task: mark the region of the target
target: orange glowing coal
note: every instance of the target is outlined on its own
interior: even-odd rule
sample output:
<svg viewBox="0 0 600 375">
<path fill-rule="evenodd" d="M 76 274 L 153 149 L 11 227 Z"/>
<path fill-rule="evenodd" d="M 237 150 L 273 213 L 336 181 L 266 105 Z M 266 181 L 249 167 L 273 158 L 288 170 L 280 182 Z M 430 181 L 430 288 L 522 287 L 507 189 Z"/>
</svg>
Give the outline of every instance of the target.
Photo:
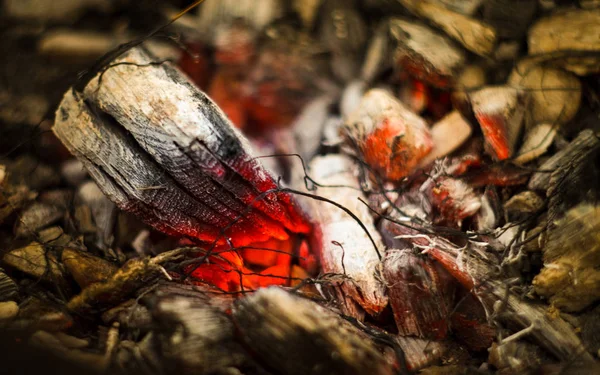
<svg viewBox="0 0 600 375">
<path fill-rule="evenodd" d="M 221 246 L 210 251 L 208 256 L 204 253 L 199 255 L 199 259 L 204 261 L 200 264 L 194 264 L 187 267 L 184 272 L 191 277 L 191 283 L 211 286 L 223 292 L 233 293 L 251 291 L 272 285 L 285 286 L 294 286 L 315 272 L 317 268 L 317 260 L 310 251 L 306 242 L 293 236 L 286 240 L 271 239 L 267 241 L 236 248 Z"/>
</svg>

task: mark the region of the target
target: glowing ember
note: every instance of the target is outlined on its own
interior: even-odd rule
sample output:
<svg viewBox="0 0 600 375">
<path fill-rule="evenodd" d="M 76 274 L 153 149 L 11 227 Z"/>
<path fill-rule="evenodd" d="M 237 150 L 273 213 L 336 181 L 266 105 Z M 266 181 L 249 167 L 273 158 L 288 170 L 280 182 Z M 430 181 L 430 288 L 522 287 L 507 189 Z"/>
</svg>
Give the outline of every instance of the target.
<svg viewBox="0 0 600 375">
<path fill-rule="evenodd" d="M 296 285 L 316 270 L 316 259 L 309 251 L 305 241 L 299 243 L 292 237 L 284 241 L 273 239 L 260 243 L 256 243 L 237 249 L 230 249 L 224 245 L 214 249 L 208 254 L 204 252 L 197 255 L 203 263 L 186 266 L 185 273 L 190 275 L 192 282 L 201 285 L 209 285 L 226 292 L 233 293 L 256 290 L 258 288 L 272 285 L 287 286 Z M 299 264 L 292 264 L 297 260 Z"/>
</svg>

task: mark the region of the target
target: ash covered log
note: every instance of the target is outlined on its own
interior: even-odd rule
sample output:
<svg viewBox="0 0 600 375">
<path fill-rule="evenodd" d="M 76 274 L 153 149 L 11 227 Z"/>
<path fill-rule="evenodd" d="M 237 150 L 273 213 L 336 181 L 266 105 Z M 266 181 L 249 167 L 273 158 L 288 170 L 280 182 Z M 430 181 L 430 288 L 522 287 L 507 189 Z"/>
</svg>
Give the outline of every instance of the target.
<svg viewBox="0 0 600 375">
<path fill-rule="evenodd" d="M 384 251 L 380 236 L 375 227 L 367 206 L 358 199 L 364 197 L 360 189 L 357 166 L 348 157 L 341 155 L 330 155 L 314 158 L 310 165 L 311 177 L 323 186 L 318 188 L 317 192 L 321 197 L 329 199 L 348 209 L 362 222 L 363 226 L 347 213 L 329 203 L 316 200 L 308 200 L 308 208 L 316 223 L 314 237 L 314 250 L 319 256 L 323 273 L 335 274 L 340 280 L 333 283 L 341 289 L 340 302 L 345 313 L 360 318 L 364 315 L 363 310 L 371 314 L 379 313 L 387 304 L 384 286 L 378 277 L 380 258 Z"/>
<path fill-rule="evenodd" d="M 244 340 L 268 366 L 288 375 L 321 374 L 391 374 L 392 370 L 367 335 L 331 311 L 309 300 L 300 298 L 275 287 L 260 290 L 253 295 L 239 301 L 233 311 L 233 318 Z"/>
<path fill-rule="evenodd" d="M 120 208 L 137 214 L 147 223 L 168 234 L 191 237 L 202 241 L 224 243 L 229 239 L 235 246 L 271 238 L 286 239 L 289 232 L 308 232 L 308 225 L 288 194 L 274 192 L 258 197 L 265 191 L 278 188 L 276 182 L 252 156 L 249 145 L 214 103 L 168 63 L 157 64 L 149 53 L 141 48 L 135 48 L 124 54 L 86 86 L 83 94 L 72 91 L 67 92 L 57 112 L 57 119 L 53 130 L 70 151 L 80 158 L 100 187 Z"/>
</svg>

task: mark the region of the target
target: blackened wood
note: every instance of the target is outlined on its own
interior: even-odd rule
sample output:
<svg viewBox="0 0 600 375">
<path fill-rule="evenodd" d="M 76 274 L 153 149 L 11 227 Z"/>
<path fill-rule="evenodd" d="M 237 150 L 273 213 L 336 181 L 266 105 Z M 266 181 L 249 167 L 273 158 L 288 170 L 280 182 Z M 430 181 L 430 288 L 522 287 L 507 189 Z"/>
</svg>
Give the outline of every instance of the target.
<svg viewBox="0 0 600 375">
<path fill-rule="evenodd" d="M 295 296 L 279 288 L 273 287 L 260 290 L 251 296 L 240 300 L 233 310 L 233 318 L 246 343 L 266 364 L 286 375 L 324 374 L 391 374 L 392 370 L 367 336 L 338 315 L 314 302 Z"/>
<path fill-rule="evenodd" d="M 135 48 L 122 55 L 113 65 L 86 85 L 83 96 L 71 91 L 66 94 L 58 110 L 54 131 L 72 153 L 79 157 L 104 192 L 123 209 L 133 212 L 158 229 L 170 234 L 185 235 L 207 241 L 218 239 L 225 241 L 219 230 L 228 229 L 225 234 L 237 245 L 272 237 L 287 238 L 286 229 L 296 232 L 306 232 L 309 228 L 288 195 L 274 192 L 259 200 L 258 194 L 278 187 L 273 179 L 253 157 L 247 142 L 212 101 L 169 64 L 155 64 L 152 57 L 141 48 Z M 251 213 L 246 212 L 249 204 L 254 207 Z"/>
<path fill-rule="evenodd" d="M 564 168 L 575 160 L 585 160 L 591 154 L 597 152 L 600 147 L 600 142 L 598 138 L 592 130 L 584 130 L 566 147 L 555 154 L 543 163 L 540 167 L 538 172 L 532 175 L 528 185 L 529 189 L 534 190 L 548 190 L 551 186 L 550 181 L 556 169 L 560 167 Z"/>
</svg>

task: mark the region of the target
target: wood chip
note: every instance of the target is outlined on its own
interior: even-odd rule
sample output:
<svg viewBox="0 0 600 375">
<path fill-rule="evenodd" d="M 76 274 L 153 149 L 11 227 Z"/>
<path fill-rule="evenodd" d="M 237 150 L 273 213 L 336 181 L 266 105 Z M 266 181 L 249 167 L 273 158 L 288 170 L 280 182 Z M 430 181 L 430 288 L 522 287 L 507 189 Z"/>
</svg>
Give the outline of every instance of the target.
<svg viewBox="0 0 600 375">
<path fill-rule="evenodd" d="M 552 60 L 552 63 L 572 72 L 578 75 L 586 75 L 600 72 L 600 59 L 599 55 L 600 49 L 600 9 L 570 9 L 557 11 L 546 17 L 540 19 L 530 28 L 528 38 L 529 55 L 555 54 L 562 56 Z"/>
<path fill-rule="evenodd" d="M 394 314 L 395 321 L 400 335 L 405 336 L 414 336 L 436 340 L 441 340 L 447 336 L 449 328 L 449 319 L 452 299 L 454 291 L 451 278 L 443 269 L 437 270 L 434 263 L 425 257 L 420 257 L 408 249 L 402 250 L 388 249 L 383 264 L 383 274 L 387 287 L 390 305 Z"/>
<path fill-rule="evenodd" d="M 444 6 L 434 1 L 420 1 L 402 0 L 401 3 L 415 3 L 414 11 L 420 16 L 425 18 L 445 32 L 449 36 L 462 45 L 468 50 L 480 56 L 488 56 L 493 52 L 497 39 L 496 30 L 492 27 L 473 18 L 451 10 Z"/>
<path fill-rule="evenodd" d="M 544 123 L 545 124 L 540 124 L 528 130 L 524 138 L 523 144 L 513 161 L 515 164 L 522 165 L 536 159 L 545 153 L 551 145 L 557 132 L 556 126 Z"/>
<path fill-rule="evenodd" d="M 56 283 L 63 286 L 66 282 L 64 278 L 64 272 L 62 266 L 53 253 L 46 246 L 36 242 L 32 242 L 25 247 L 13 250 L 7 253 L 3 257 L 3 261 L 6 265 L 25 273 L 35 278 Z"/>
<path fill-rule="evenodd" d="M 12 301 L 7 301 L 9 302 L 0 302 L 0 322 L 13 319 L 15 317 L 16 317 L 19 311 L 19 308 L 16 302 Z"/>
<path fill-rule="evenodd" d="M 518 194 L 514 195 L 504 203 L 504 207 L 505 213 L 508 218 L 507 221 L 514 221 L 520 218 L 522 219 L 542 210 L 544 206 L 544 202 L 542 198 L 534 192 L 530 191 L 525 191 Z"/>
<path fill-rule="evenodd" d="M 161 254 L 149 259 L 134 258 L 128 261 L 111 276 L 108 280 L 91 284 L 78 295 L 72 298 L 67 304 L 68 309 L 75 312 L 87 312 L 94 311 L 117 305 L 126 299 L 143 286 L 147 286 L 150 281 L 154 280 L 163 273 L 160 267 L 162 263 L 178 259 L 185 253 L 186 249 L 177 249 Z"/>
<path fill-rule="evenodd" d="M 35 202 L 21 212 L 19 219 L 15 228 L 15 237 L 33 237 L 37 231 L 60 220 L 64 216 L 65 212 L 63 208 L 55 205 L 38 202 Z"/>
<path fill-rule="evenodd" d="M 7 183 L 0 187 L 0 223 L 2 223 L 14 213 L 21 209 L 27 203 L 36 198 L 37 194 L 24 185 L 12 185 Z"/>
<path fill-rule="evenodd" d="M 394 338 L 404 353 L 407 370 L 415 371 L 431 365 L 437 362 L 445 355 L 449 348 L 449 343 L 442 341 L 434 341 L 430 339 L 423 339 L 415 337 L 408 337 L 398 336 Z"/>
<path fill-rule="evenodd" d="M 457 110 L 451 112 L 432 126 L 430 131 L 432 136 L 433 146 L 433 150 L 421 160 L 420 165 L 426 165 L 437 159 L 447 156 L 460 147 L 470 136 L 472 132 L 471 126 Z"/>
<path fill-rule="evenodd" d="M 533 282 L 536 293 L 549 298 L 551 304 L 556 307 L 568 312 L 578 312 L 600 299 L 600 273 L 597 269 L 600 265 L 600 207 L 586 204 L 575 207 L 568 211 L 564 219 L 557 223 L 555 228 L 549 231 L 547 242 L 543 249 L 544 268 L 535 278 Z"/>
<path fill-rule="evenodd" d="M 284 374 L 293 375 L 318 374 L 391 374 L 391 369 L 366 335 L 334 313 L 311 301 L 297 297 L 276 287 L 270 287 L 259 291 L 252 295 L 239 301 L 233 311 L 233 318 L 245 342 L 252 345 L 254 350 L 270 367 L 280 369 Z M 287 345 L 279 345 L 278 342 L 285 342 Z"/>
<path fill-rule="evenodd" d="M 489 352 L 489 363 L 499 370 L 509 373 L 522 373 L 538 369 L 541 365 L 549 360 L 547 353 L 537 346 L 525 341 L 512 341 L 502 344 L 493 343 Z"/>
<path fill-rule="evenodd" d="M 88 253 L 68 248 L 62 249 L 62 262 L 67 270 L 82 289 L 94 283 L 107 281 L 117 270 L 117 266 L 101 258 L 92 255 Z"/>
<path fill-rule="evenodd" d="M 424 156 L 428 154 L 433 146 L 429 129 L 427 123 L 419 116 L 411 111 L 387 91 L 380 89 L 372 89 L 365 94 L 358 109 L 347 118 L 340 132 L 344 138 L 348 149 L 357 154 L 382 178 L 393 180 L 400 180 L 412 172 Z"/>
<path fill-rule="evenodd" d="M 542 123 L 546 123 L 564 125 L 574 118 L 580 107 L 582 93 L 580 80 L 570 73 L 559 69 L 537 66 L 530 66 L 524 63 L 516 66 L 510 75 L 508 81 L 508 85 L 515 89 L 527 92 L 529 99 L 529 108 L 525 117 L 526 123 L 529 128 Z"/>
<path fill-rule="evenodd" d="M 473 111 L 483 132 L 486 143 L 486 149 L 498 160 L 503 160 L 512 156 L 515 151 L 515 147 L 520 133 L 526 109 L 525 95 L 517 90 L 507 86 L 494 86 L 492 87 L 486 87 L 470 94 Z"/>
<path fill-rule="evenodd" d="M 462 50 L 456 47 L 453 42 L 422 24 L 394 17 L 390 22 L 390 30 L 398 44 L 395 54 L 395 59 L 400 66 L 412 74 L 434 86 L 444 88 L 452 85 L 457 74 L 464 65 L 466 58 Z"/>
</svg>

